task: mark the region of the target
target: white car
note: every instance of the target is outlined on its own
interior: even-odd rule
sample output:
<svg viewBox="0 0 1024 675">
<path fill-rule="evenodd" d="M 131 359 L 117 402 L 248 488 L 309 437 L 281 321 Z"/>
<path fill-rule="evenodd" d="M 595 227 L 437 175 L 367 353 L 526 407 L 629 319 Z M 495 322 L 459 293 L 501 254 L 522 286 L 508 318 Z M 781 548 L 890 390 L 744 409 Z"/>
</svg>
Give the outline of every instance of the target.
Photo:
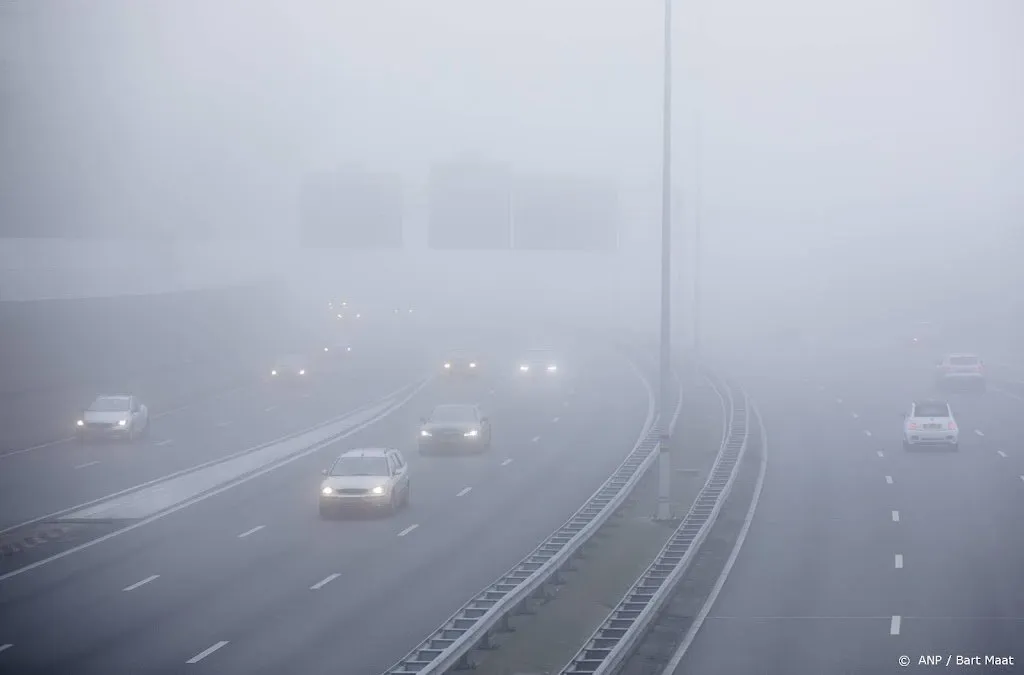
<svg viewBox="0 0 1024 675">
<path fill-rule="evenodd" d="M 97 397 L 76 421 L 76 435 L 80 442 L 102 438 L 134 441 L 138 437 L 148 435 L 150 424 L 148 408 L 134 395 L 102 395 Z"/>
<path fill-rule="evenodd" d="M 542 348 L 530 350 L 524 358 L 520 360 L 518 370 L 521 376 L 553 376 L 559 372 L 559 365 L 552 350 Z"/>
<path fill-rule="evenodd" d="M 936 364 L 937 368 L 937 382 L 941 388 L 953 385 L 966 385 L 972 388 L 979 389 L 983 391 L 986 387 L 984 364 L 981 358 L 974 354 L 966 353 L 954 353 L 946 356 Z"/>
<path fill-rule="evenodd" d="M 959 429 L 948 403 L 944 401 L 926 400 L 912 403 L 910 412 L 904 416 L 904 429 L 903 450 L 909 450 L 916 447 L 946 447 L 958 450 Z"/>
<path fill-rule="evenodd" d="M 365 448 L 343 452 L 330 467 L 322 472 L 325 477 L 321 483 L 319 499 L 319 512 L 322 517 L 328 517 L 350 509 L 395 512 L 400 508 L 408 506 L 410 497 L 410 481 L 408 465 L 400 452 L 393 448 Z"/>
</svg>

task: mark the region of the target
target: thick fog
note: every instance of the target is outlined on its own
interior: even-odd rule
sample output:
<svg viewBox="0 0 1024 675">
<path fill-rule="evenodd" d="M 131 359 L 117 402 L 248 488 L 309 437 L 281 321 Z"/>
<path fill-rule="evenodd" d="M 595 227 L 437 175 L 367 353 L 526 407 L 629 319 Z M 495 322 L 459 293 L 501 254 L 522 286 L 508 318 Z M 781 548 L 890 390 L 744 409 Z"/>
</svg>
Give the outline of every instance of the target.
<svg viewBox="0 0 1024 675">
<path fill-rule="evenodd" d="M 534 296 L 595 315 L 651 319 L 656 309 L 661 167 L 662 3 L 601 0 L 486 2 L 463 0 L 292 1 L 45 2 L 6 4 L 2 11 L 4 213 L 13 230 L 91 231 L 118 236 L 148 232 L 282 245 L 297 240 L 297 195 L 308 174 L 347 165 L 399 174 L 405 188 L 408 250 L 404 254 L 309 253 L 324 268 L 341 259 L 362 277 L 344 280 L 439 297 L 468 285 L 491 297 L 491 306 L 531 306 Z M 674 212 L 677 307 L 682 325 L 689 320 L 695 224 L 701 225 L 702 314 L 709 332 L 861 324 L 876 320 L 949 320 L 949 314 L 1006 317 L 1019 305 L 1024 171 L 1024 7 L 1015 0 L 820 3 L 811 0 L 678 2 L 675 9 Z M 520 171 L 589 177 L 616 186 L 620 208 L 618 254 L 434 253 L 425 250 L 424 194 L 431 165 L 466 153 L 507 163 Z M 300 254 L 278 270 L 295 276 L 310 265 Z"/>
</svg>

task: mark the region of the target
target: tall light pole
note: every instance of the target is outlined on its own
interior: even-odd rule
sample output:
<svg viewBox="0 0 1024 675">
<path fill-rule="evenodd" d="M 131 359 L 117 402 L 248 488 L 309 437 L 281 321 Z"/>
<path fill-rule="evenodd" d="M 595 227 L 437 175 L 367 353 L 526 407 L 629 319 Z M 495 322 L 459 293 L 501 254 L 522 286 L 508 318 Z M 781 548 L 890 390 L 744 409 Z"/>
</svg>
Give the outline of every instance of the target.
<svg viewBox="0 0 1024 675">
<path fill-rule="evenodd" d="M 658 464 L 658 500 L 655 520 L 664 521 L 674 519 L 671 498 L 671 432 L 670 428 L 672 413 L 670 409 L 671 371 L 671 223 L 672 95 L 672 0 L 664 0 L 663 129 L 661 276 L 660 357 L 660 388 L 658 404 L 660 441 Z"/>
<path fill-rule="evenodd" d="M 702 300 L 701 281 L 702 243 L 701 220 L 701 180 L 702 170 L 701 166 L 702 152 L 702 111 L 700 107 L 700 99 L 698 94 L 695 129 L 694 160 L 695 171 L 693 188 L 694 208 L 695 219 L 694 224 L 694 233 L 693 306 L 692 310 L 693 332 L 693 354 L 698 378 L 699 376 L 699 365 L 701 357 L 701 304 Z"/>
</svg>

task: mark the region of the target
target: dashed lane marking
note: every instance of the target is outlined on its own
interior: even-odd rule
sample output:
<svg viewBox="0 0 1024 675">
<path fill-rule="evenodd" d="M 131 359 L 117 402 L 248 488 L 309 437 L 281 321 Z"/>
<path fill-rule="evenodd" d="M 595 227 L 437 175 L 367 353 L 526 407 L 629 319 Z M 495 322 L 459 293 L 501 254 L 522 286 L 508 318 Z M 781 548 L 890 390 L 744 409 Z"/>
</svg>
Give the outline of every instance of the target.
<svg viewBox="0 0 1024 675">
<path fill-rule="evenodd" d="M 264 525 L 259 525 L 248 530 L 236 536 L 239 538 L 244 538 L 249 536 L 259 531 L 265 527 Z"/>
<path fill-rule="evenodd" d="M 310 587 L 310 590 L 318 590 L 331 582 L 336 579 L 340 577 L 340 573 L 333 573 Z"/>
<path fill-rule="evenodd" d="M 223 647 L 228 644 L 228 641 L 220 641 L 186 661 L 187 664 L 194 664 L 204 659 Z"/>
<path fill-rule="evenodd" d="M 397 536 L 402 537 L 407 535 L 419 527 L 419 524 L 413 524 L 400 532 Z"/>
<path fill-rule="evenodd" d="M 532 442 L 536 442 L 540 440 L 540 436 L 536 436 L 531 439 Z"/>
<path fill-rule="evenodd" d="M 159 578 L 160 575 L 152 575 L 144 579 L 128 586 L 122 589 L 125 592 L 130 592 Z"/>
<path fill-rule="evenodd" d="M 456 495 L 456 497 L 460 497 L 464 496 L 469 493 L 472 489 L 472 487 L 466 487 L 459 491 Z"/>
<path fill-rule="evenodd" d="M 895 565 L 895 569 L 903 569 L 904 565 L 903 554 L 895 554 L 895 559 L 894 561 Z"/>
<path fill-rule="evenodd" d="M 501 466 L 506 466 L 512 463 L 513 459 L 511 458 L 506 458 L 501 464 Z"/>
<path fill-rule="evenodd" d="M 13 644 L 7 643 L 9 644 L 4 644 L 0 645 L 0 652 L 6 651 L 14 646 Z"/>
<path fill-rule="evenodd" d="M 892 513 L 892 518 L 893 522 L 900 522 L 900 515 L 898 510 L 893 510 Z"/>
<path fill-rule="evenodd" d="M 837 405 L 838 404 L 843 404 L 843 399 L 841 398 L 836 398 Z"/>
<path fill-rule="evenodd" d="M 154 444 L 157 446 L 165 446 L 170 444 L 174 441 L 171 439 L 164 439 Z"/>
<path fill-rule="evenodd" d="M 891 617 L 890 630 L 890 635 L 899 635 L 901 626 L 901 617 L 898 615 L 894 615 Z"/>
<path fill-rule="evenodd" d="M 880 451 L 880 450 L 876 452 L 877 456 L 881 458 L 885 456 L 884 455 L 883 451 Z"/>
<path fill-rule="evenodd" d="M 495 389 L 490 389 L 489 391 L 489 395 L 494 395 L 495 393 Z"/>
<path fill-rule="evenodd" d="M 1003 451 L 1002 450 L 998 450 L 997 453 L 1000 457 L 1005 458 L 1007 458 L 1007 454 Z"/>
<path fill-rule="evenodd" d="M 869 437 L 873 436 L 872 435 L 872 432 L 869 430 L 864 430 L 864 434 Z"/>
<path fill-rule="evenodd" d="M 859 418 L 859 414 L 855 412 L 852 412 L 851 415 L 853 419 L 857 419 Z"/>
<path fill-rule="evenodd" d="M 97 465 L 100 463 L 97 459 L 96 461 L 92 461 L 81 464 L 74 467 L 76 469 L 81 469 Z"/>
<path fill-rule="evenodd" d="M 230 425 L 232 423 L 229 421 L 223 421 L 216 424 L 217 429 L 218 428 L 224 428 Z"/>
<path fill-rule="evenodd" d="M 981 430 L 977 429 L 975 429 L 974 432 L 977 436 L 982 437 L 984 436 L 984 434 Z"/>
<path fill-rule="evenodd" d="M 893 484 L 893 480 L 892 476 L 887 475 L 886 477 L 885 475 L 885 482 L 888 484 Z"/>
<path fill-rule="evenodd" d="M 554 423 L 555 423 L 559 422 L 560 418 L 561 417 L 554 417 L 552 421 Z"/>
<path fill-rule="evenodd" d="M 269 406 L 265 408 L 264 407 L 264 412 L 266 412 L 268 413 L 273 411 L 276 410 L 276 406 Z"/>
</svg>

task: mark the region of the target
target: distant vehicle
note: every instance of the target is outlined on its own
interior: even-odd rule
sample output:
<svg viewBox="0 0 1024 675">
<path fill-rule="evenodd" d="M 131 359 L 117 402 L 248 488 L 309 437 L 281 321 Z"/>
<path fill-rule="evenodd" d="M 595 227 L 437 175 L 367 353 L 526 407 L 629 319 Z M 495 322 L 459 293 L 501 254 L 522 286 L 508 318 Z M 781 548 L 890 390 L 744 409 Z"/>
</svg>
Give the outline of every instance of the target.
<svg viewBox="0 0 1024 675">
<path fill-rule="evenodd" d="M 467 450 L 482 452 L 491 449 L 492 431 L 489 419 L 482 414 L 478 406 L 469 404 L 448 404 L 436 406 L 429 417 L 421 419 L 419 435 L 419 452 L 423 454 L 447 450 L 460 451 Z"/>
<path fill-rule="evenodd" d="M 986 380 L 984 364 L 981 358 L 974 354 L 964 353 L 954 353 L 946 356 L 936 364 L 936 378 L 938 386 L 942 388 L 950 388 L 958 386 L 965 386 L 972 389 L 984 391 L 986 387 Z"/>
<path fill-rule="evenodd" d="M 553 376 L 559 372 L 559 364 L 552 350 L 545 348 L 536 348 L 528 351 L 526 355 L 519 361 L 518 372 L 524 376 Z"/>
<path fill-rule="evenodd" d="M 335 515 L 347 509 L 382 510 L 392 513 L 410 504 L 410 479 L 408 465 L 399 450 L 392 448 L 364 448 L 347 451 L 338 456 L 330 468 L 323 471 L 324 478 L 321 482 L 319 500 L 319 511 L 321 518 Z"/>
<path fill-rule="evenodd" d="M 332 359 L 339 359 L 344 358 L 351 354 L 352 350 L 352 346 L 347 343 L 331 343 L 324 346 L 321 352 L 325 358 Z"/>
<path fill-rule="evenodd" d="M 442 364 L 442 373 L 446 375 L 473 375 L 479 372 L 480 367 L 480 363 L 476 356 L 464 351 L 459 351 L 449 354 Z"/>
<path fill-rule="evenodd" d="M 309 377 L 309 367 L 307 357 L 296 354 L 292 354 L 283 357 L 271 368 L 270 375 L 273 380 L 281 380 L 286 381 L 303 380 Z"/>
<path fill-rule="evenodd" d="M 97 396 L 76 422 L 76 437 L 82 442 L 101 438 L 133 441 L 138 437 L 148 435 L 149 429 L 149 409 L 134 395 L 103 395 Z"/>
<path fill-rule="evenodd" d="M 926 400 L 912 403 L 910 412 L 904 415 L 904 430 L 903 449 L 907 450 L 922 446 L 943 446 L 958 450 L 959 430 L 948 402 L 935 400 Z"/>
</svg>

